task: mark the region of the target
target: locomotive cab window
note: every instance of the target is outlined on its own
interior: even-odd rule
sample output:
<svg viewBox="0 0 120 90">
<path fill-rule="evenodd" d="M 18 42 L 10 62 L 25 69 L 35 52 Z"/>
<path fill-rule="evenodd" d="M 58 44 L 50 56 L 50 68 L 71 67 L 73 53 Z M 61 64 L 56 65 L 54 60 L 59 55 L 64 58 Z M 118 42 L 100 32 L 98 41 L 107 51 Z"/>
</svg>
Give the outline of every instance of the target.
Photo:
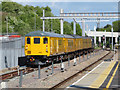
<svg viewBox="0 0 120 90">
<path fill-rule="evenodd" d="M 48 38 L 44 38 L 43 41 L 44 44 L 48 44 Z"/>
<path fill-rule="evenodd" d="M 34 44 L 40 44 L 40 38 L 34 38 Z"/>
<path fill-rule="evenodd" d="M 27 44 L 30 44 L 30 38 L 27 38 Z"/>
</svg>

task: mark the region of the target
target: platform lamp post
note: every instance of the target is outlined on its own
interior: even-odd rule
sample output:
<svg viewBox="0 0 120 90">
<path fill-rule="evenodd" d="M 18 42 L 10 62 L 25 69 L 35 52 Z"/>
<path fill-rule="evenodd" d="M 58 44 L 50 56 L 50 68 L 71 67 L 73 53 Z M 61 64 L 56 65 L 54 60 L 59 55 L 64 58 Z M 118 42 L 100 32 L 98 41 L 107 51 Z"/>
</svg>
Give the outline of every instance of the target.
<svg viewBox="0 0 120 90">
<path fill-rule="evenodd" d="M 119 39 L 118 50 L 118 54 L 120 53 L 120 36 L 119 34 Z M 118 57 L 119 63 L 120 61 L 120 55 L 118 55 Z"/>
<path fill-rule="evenodd" d="M 35 14 L 35 32 L 36 30 L 36 11 L 38 10 L 34 10 Z"/>
<path fill-rule="evenodd" d="M 9 26 L 9 28 L 13 29 L 11 30 L 13 34 L 13 30 L 14 26 Z"/>
<path fill-rule="evenodd" d="M 13 26 L 11 26 L 12 30 L 12 32 L 14 32 L 13 28 L 15 27 Z"/>
<path fill-rule="evenodd" d="M 8 34 L 8 15 L 6 18 L 6 26 L 7 36 Z"/>
<path fill-rule="evenodd" d="M 45 19 L 43 19 L 43 33 L 45 30 Z M 43 17 L 45 17 L 45 10 L 43 10 Z"/>
<path fill-rule="evenodd" d="M 113 49 L 113 27 L 111 28 L 112 34 L 112 51 Z"/>
<path fill-rule="evenodd" d="M 118 38 L 119 38 L 119 46 L 120 44 L 120 34 Z"/>
<path fill-rule="evenodd" d="M 105 35 L 103 35 L 103 49 L 105 49 Z"/>
</svg>

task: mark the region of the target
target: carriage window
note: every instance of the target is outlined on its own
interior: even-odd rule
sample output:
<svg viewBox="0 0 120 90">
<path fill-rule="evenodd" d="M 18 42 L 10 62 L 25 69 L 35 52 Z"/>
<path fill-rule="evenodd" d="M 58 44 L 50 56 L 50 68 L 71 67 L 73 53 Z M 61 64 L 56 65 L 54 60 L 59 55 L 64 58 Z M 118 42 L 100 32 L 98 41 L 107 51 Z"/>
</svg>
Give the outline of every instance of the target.
<svg viewBox="0 0 120 90">
<path fill-rule="evenodd" d="M 72 48 L 73 44 L 73 40 L 68 40 L 68 46 L 71 46 Z"/>
<path fill-rule="evenodd" d="M 58 40 L 58 45 L 62 45 L 62 40 Z"/>
<path fill-rule="evenodd" d="M 30 44 L 30 38 L 27 38 L 27 44 Z"/>
<path fill-rule="evenodd" d="M 34 44 L 40 44 L 40 38 L 34 38 Z"/>
<path fill-rule="evenodd" d="M 43 40 L 44 44 L 48 44 L 48 38 L 44 38 Z"/>
</svg>

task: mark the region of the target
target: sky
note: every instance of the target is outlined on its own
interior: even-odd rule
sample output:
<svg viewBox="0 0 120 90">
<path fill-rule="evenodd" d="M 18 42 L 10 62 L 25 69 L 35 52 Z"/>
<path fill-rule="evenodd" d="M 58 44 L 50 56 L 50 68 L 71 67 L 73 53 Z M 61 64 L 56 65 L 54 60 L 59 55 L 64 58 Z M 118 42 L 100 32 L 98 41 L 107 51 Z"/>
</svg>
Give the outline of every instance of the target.
<svg viewBox="0 0 120 90">
<path fill-rule="evenodd" d="M 70 12 L 117 12 L 118 10 L 118 4 L 117 0 L 114 0 L 114 3 L 113 0 L 100 0 L 103 1 L 107 1 L 105 2 L 94 2 L 94 0 L 91 2 L 87 2 L 87 1 L 91 1 L 89 0 L 85 0 L 86 2 L 77 2 L 76 0 L 72 1 L 74 0 L 72 0 L 68 2 L 66 0 L 63 2 L 59 2 L 59 0 L 56 0 L 53 2 L 50 1 L 52 0 L 48 0 L 51 2 L 44 2 L 38 0 L 37 2 L 33 1 L 35 2 L 31 1 L 28 2 L 24 1 L 26 2 L 16 1 L 19 3 L 25 6 L 26 5 L 36 6 L 43 7 L 49 6 L 51 8 L 52 12 L 55 16 L 59 16 L 60 14 L 60 9 L 61 9 L 65 10 L 63 11 L 67 13 Z M 95 25 L 96 27 L 97 25 L 97 23 L 95 22 L 87 22 L 85 23 L 86 27 L 88 26 L 88 28 L 93 30 Z M 110 24 L 112 25 L 112 22 L 116 20 L 114 19 L 110 19 L 110 21 L 105 22 L 101 22 L 100 25 L 100 27 L 104 27 L 105 25 Z M 73 20 L 71 19 L 67 20 L 69 19 L 64 19 L 64 21 L 72 22 Z M 81 25 L 81 29 L 82 28 L 82 24 L 80 22 L 79 24 Z M 85 29 L 87 30 L 87 28 Z"/>
</svg>

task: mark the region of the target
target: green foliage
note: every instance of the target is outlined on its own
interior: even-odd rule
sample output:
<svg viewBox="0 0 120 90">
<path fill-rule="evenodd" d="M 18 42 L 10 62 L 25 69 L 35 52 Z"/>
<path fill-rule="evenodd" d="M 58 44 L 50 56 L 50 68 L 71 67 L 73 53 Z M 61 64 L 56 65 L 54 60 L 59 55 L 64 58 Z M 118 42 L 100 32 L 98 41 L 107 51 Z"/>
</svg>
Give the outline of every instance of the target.
<svg viewBox="0 0 120 90">
<path fill-rule="evenodd" d="M 45 7 L 41 7 L 41 8 L 38 6 L 35 7 L 27 5 L 25 6 L 23 6 L 15 2 L 3 2 L 0 4 L 0 8 L 2 6 L 1 10 L 2 12 L 2 32 L 5 33 L 6 33 L 6 29 L 7 23 L 8 21 L 8 32 L 11 33 L 16 32 L 23 36 L 28 33 L 35 30 L 35 21 L 36 23 L 36 30 L 42 30 L 43 26 L 42 24 L 43 24 L 41 19 L 39 18 L 43 16 L 43 8 L 45 11 L 45 15 L 46 17 L 55 16 L 51 13 L 51 9 L 47 6 Z M 58 19 L 54 20 L 45 20 L 45 31 L 51 32 L 50 31 L 57 33 L 61 34 L 60 33 L 60 20 Z M 73 34 L 73 24 L 66 21 L 64 21 L 64 34 Z M 78 35 L 81 35 L 81 29 L 79 24 L 76 24 L 76 29 L 78 30 L 76 30 Z"/>
<path fill-rule="evenodd" d="M 2 11 L 5 12 L 17 14 L 19 11 L 23 10 L 23 6 L 14 2 L 2 2 Z"/>
<path fill-rule="evenodd" d="M 111 31 L 112 26 L 108 24 L 103 28 L 108 32 L 112 32 Z"/>
<path fill-rule="evenodd" d="M 73 30 L 70 23 L 69 23 L 65 21 L 64 20 L 63 26 L 64 34 L 73 34 Z"/>
<path fill-rule="evenodd" d="M 19 33 L 21 35 L 25 35 L 27 33 L 35 30 L 35 21 L 36 23 L 36 30 L 42 30 L 43 26 L 42 24 L 43 24 L 41 19 L 39 18 L 43 16 L 43 8 L 45 11 L 45 15 L 46 17 L 53 16 L 54 16 L 51 12 L 51 11 L 50 7 L 46 6 L 47 7 L 42 7 L 40 8 L 39 6 L 33 7 L 35 6 L 28 6 L 30 5 L 22 6 L 22 5 L 15 2 L 3 2 L 1 3 L 0 4 L 0 11 L 2 11 L 2 18 L 0 20 L 2 20 L 2 32 L 5 33 L 6 33 L 7 19 L 8 21 L 8 30 L 10 33 L 15 32 Z M 57 20 L 45 20 L 45 31 L 49 31 L 48 32 L 52 31 L 53 32 L 61 34 L 60 33 L 60 20 L 56 19 Z M 70 23 L 66 21 L 64 21 L 64 25 L 63 30 L 64 28 L 64 34 L 73 34 L 73 22 Z M 113 25 L 114 32 L 116 32 L 120 31 L 120 20 L 116 21 L 115 21 L 112 23 Z M 111 31 L 111 28 L 112 26 L 108 24 L 103 28 L 97 28 L 97 31 L 105 31 L 106 29 L 106 33 L 107 32 Z M 78 35 L 82 35 L 82 31 L 80 26 L 77 22 L 76 27 L 76 34 Z M 8 20 L 7 18 L 8 16 Z M 13 26 L 13 30 L 12 28 Z"/>
<path fill-rule="evenodd" d="M 78 35 L 82 36 L 82 30 L 79 24 L 77 22 L 76 25 L 76 35 Z M 71 22 L 71 26 L 73 30 L 73 22 Z"/>
<path fill-rule="evenodd" d="M 51 9 L 47 6 L 46 8 L 45 6 L 45 11 L 47 11 L 51 12 Z"/>
<path fill-rule="evenodd" d="M 113 22 L 112 21 L 113 27 L 114 32 L 120 32 L 120 20 L 118 20 Z M 111 32 L 111 30 L 112 26 L 108 24 L 105 26 L 103 27 L 105 28 L 97 28 L 97 31 L 105 31 L 106 29 L 106 32 Z"/>
<path fill-rule="evenodd" d="M 120 20 L 116 21 L 115 21 L 111 24 L 113 24 L 113 30 L 116 32 L 120 32 Z"/>
</svg>

